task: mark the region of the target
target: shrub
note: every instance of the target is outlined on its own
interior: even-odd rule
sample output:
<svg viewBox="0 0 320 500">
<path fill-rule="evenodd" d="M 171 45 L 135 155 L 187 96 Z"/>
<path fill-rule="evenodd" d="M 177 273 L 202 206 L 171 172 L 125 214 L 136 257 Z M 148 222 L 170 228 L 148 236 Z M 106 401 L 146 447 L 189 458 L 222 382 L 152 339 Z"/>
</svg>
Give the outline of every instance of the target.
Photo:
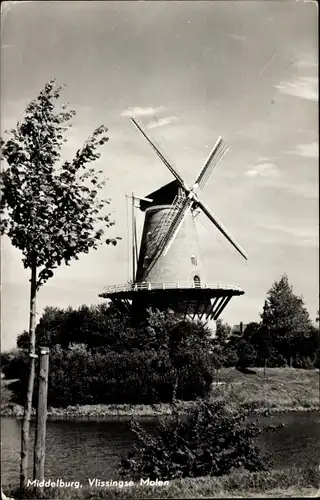
<svg viewBox="0 0 320 500">
<path fill-rule="evenodd" d="M 126 403 L 139 404 L 146 404 L 172 401 L 176 380 L 178 380 L 177 397 L 186 400 L 193 400 L 208 393 L 212 382 L 212 375 L 204 357 L 193 351 L 181 351 L 179 358 L 180 364 L 177 371 L 168 352 L 160 348 L 156 350 L 127 349 L 120 352 L 109 350 L 102 352 L 90 352 L 84 344 L 70 344 L 69 348 L 53 347 L 50 351 L 48 405 L 55 407 L 64 407 L 71 405 Z M 26 353 L 19 351 L 7 371 L 20 380 L 12 385 L 15 402 L 23 404 L 27 388 L 28 358 Z M 37 388 L 37 379 L 34 394 L 34 404 L 36 400 Z"/>
<path fill-rule="evenodd" d="M 177 408 L 173 406 L 173 417 L 161 420 L 154 434 L 147 431 L 136 421 L 132 420 L 131 427 L 136 437 L 133 449 L 126 459 L 122 460 L 121 467 L 123 475 L 130 471 L 133 475 L 148 477 L 152 479 L 159 477 L 163 480 L 187 477 L 196 477 L 208 475 L 218 476 L 229 473 L 233 469 L 246 469 L 252 472 L 268 468 L 269 458 L 261 455 L 259 448 L 255 445 L 255 439 L 262 432 L 253 421 L 249 424 L 246 420 L 250 410 L 244 410 L 232 411 L 227 409 L 223 402 L 211 402 L 204 400 L 199 402 L 191 411 L 187 419 L 183 419 L 179 416 Z"/>
<path fill-rule="evenodd" d="M 184 400 L 194 400 L 209 393 L 213 379 L 212 363 L 209 354 L 211 343 L 210 330 L 202 324 L 182 319 L 179 315 L 150 310 L 146 318 L 137 326 L 128 326 L 112 308 L 99 306 L 89 308 L 84 306 L 76 310 L 69 309 L 65 311 L 52 308 L 47 308 L 37 328 L 37 342 L 43 342 L 50 346 L 50 360 L 48 405 L 61 407 L 72 405 L 125 403 L 144 404 L 164 402 L 171 402 L 174 396 Z M 28 356 L 22 347 L 25 341 L 24 334 L 18 339 L 21 349 L 12 354 L 12 359 L 7 360 L 3 370 L 21 381 L 14 385 L 15 401 L 24 404 L 28 369 Z"/>
</svg>

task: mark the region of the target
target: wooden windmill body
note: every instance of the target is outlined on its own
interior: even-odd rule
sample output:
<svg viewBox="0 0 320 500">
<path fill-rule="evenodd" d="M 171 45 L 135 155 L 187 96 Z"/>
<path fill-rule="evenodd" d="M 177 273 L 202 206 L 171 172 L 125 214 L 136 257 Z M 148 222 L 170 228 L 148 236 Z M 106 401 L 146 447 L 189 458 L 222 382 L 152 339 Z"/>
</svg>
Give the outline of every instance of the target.
<svg viewBox="0 0 320 500">
<path fill-rule="evenodd" d="M 170 309 L 186 316 L 216 320 L 232 297 L 244 293 L 239 286 L 221 284 L 210 284 L 206 282 L 202 265 L 200 247 L 194 221 L 194 211 L 202 211 L 244 258 L 248 258 L 245 253 L 199 196 L 198 192 L 204 188 L 214 168 L 230 147 L 220 137 L 191 188 L 185 183 L 181 176 L 154 144 L 135 120 L 130 119 L 146 139 L 176 179 L 144 198 L 132 197 L 133 205 L 133 282 L 125 285 L 116 285 L 107 288 L 100 296 L 109 299 L 119 308 L 140 315 L 149 307 L 161 309 Z M 138 254 L 134 209 L 137 199 L 139 203 L 139 208 L 145 215 L 140 247 Z"/>
</svg>

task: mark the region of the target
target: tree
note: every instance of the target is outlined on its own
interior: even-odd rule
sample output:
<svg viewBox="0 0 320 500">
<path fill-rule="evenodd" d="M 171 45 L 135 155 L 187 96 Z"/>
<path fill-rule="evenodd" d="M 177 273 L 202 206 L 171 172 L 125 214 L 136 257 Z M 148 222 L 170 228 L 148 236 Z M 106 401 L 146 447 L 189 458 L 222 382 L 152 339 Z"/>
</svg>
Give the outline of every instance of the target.
<svg viewBox="0 0 320 500">
<path fill-rule="evenodd" d="M 232 340 L 232 327 L 228 323 L 224 323 L 220 318 L 216 322 L 216 330 L 215 335 L 212 341 L 213 347 L 212 357 L 212 361 L 216 370 L 218 370 L 222 366 L 235 366 L 237 359 L 236 349 Z"/>
<path fill-rule="evenodd" d="M 254 345 L 246 340 L 247 339 L 242 339 L 244 340 L 240 341 L 238 346 L 237 353 L 238 355 L 237 368 L 241 369 L 245 369 L 250 366 L 254 366 L 257 358 L 257 352 Z"/>
<path fill-rule="evenodd" d="M 27 330 L 23 330 L 23 332 L 17 336 L 16 344 L 17 348 L 25 350 L 28 350 L 29 348 L 29 333 Z"/>
<path fill-rule="evenodd" d="M 89 306 L 83 305 L 76 309 L 71 308 L 63 309 L 52 307 L 46 307 L 42 316 L 36 328 L 36 342 L 51 346 L 60 345 L 64 348 L 68 348 L 71 343 L 82 343 L 86 345 L 88 349 L 100 348 L 113 346 L 119 341 L 119 337 L 123 331 L 126 325 L 127 317 L 120 314 L 113 305 L 104 303 L 99 305 Z"/>
<path fill-rule="evenodd" d="M 285 273 L 278 282 L 275 282 L 268 292 L 261 317 L 263 326 L 267 328 L 270 334 L 272 343 L 277 349 L 287 360 L 288 365 L 292 367 L 293 357 L 297 352 L 299 339 L 302 336 L 308 337 L 310 333 L 311 322 L 308 311 L 306 309 L 302 297 L 298 297 L 293 293 L 292 286 L 289 284 L 287 275 Z"/>
<path fill-rule="evenodd" d="M 144 321 L 139 325 L 134 326 L 112 306 L 101 304 L 97 306 L 62 309 L 50 307 L 46 308 L 36 328 L 36 344 L 41 345 L 45 343 L 50 347 L 50 364 L 48 404 L 57 407 L 80 404 L 111 404 L 116 403 L 149 404 L 161 402 L 170 402 L 175 398 L 186 400 L 193 400 L 209 393 L 213 379 L 213 372 L 211 356 L 212 342 L 210 330 L 200 322 L 194 322 L 184 319 L 177 314 L 171 314 L 164 311 L 149 311 Z M 8 359 L 3 370 L 19 380 L 12 389 L 17 403 L 21 404 L 26 390 L 27 360 L 25 349 L 18 349 L 16 355 Z"/>
<path fill-rule="evenodd" d="M 230 337 L 232 332 L 232 327 L 227 323 L 223 323 L 222 319 L 217 319 L 216 322 L 216 327 L 215 338 L 220 344 L 224 344 L 228 341 Z"/>
<path fill-rule="evenodd" d="M 103 214 L 103 209 L 110 201 L 99 198 L 99 193 L 105 183 L 100 178 L 101 171 L 96 173 L 93 168 L 88 168 L 89 164 L 100 157 L 98 149 L 108 141 L 107 128 L 103 125 L 97 128 L 71 161 L 61 162 L 62 146 L 67 140 L 64 136 L 75 113 L 65 104 L 58 106 L 58 101 L 62 90 L 53 80 L 47 83 L 37 98 L 27 106 L 22 122 L 8 133 L 9 138 L 5 141 L 1 138 L 2 158 L 6 160 L 7 166 L 1 173 L 1 232 L 7 234 L 14 246 L 21 250 L 23 266 L 31 270 L 29 341 L 30 373 L 22 429 L 20 485 L 24 488 L 26 481 L 28 439 L 35 371 L 35 356 L 36 296 L 39 289 L 53 274 L 55 269 L 63 263 L 69 266 L 71 259 L 78 259 L 79 254 L 96 248 L 101 241 L 105 229 L 114 224 L 109 214 Z M 110 239 L 105 242 L 116 244 L 116 239 Z"/>
</svg>

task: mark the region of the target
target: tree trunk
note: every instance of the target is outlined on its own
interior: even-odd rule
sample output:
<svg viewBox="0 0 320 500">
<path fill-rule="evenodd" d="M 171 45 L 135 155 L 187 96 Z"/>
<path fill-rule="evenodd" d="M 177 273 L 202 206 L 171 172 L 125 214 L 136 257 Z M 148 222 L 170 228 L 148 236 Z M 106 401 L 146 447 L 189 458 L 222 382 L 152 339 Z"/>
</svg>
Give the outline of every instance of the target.
<svg viewBox="0 0 320 500">
<path fill-rule="evenodd" d="M 36 261 L 34 257 L 32 264 L 31 273 L 30 302 L 29 331 L 29 372 L 28 385 L 25 405 L 21 433 L 21 451 L 20 474 L 20 488 L 22 492 L 26 485 L 28 469 L 28 448 L 29 438 L 30 422 L 32 410 L 32 403 L 34 386 L 35 372 L 35 360 L 37 357 L 35 353 L 35 337 L 36 315 L 36 294 L 37 288 L 36 284 L 37 278 L 37 272 Z"/>
<path fill-rule="evenodd" d="M 45 448 L 46 430 L 47 408 L 48 381 L 49 367 L 49 349 L 46 347 L 40 347 L 39 374 L 39 387 L 38 394 L 37 417 L 36 434 L 34 456 L 34 478 L 40 481 L 44 481 Z M 39 493 L 43 493 L 43 488 L 39 488 Z"/>
</svg>

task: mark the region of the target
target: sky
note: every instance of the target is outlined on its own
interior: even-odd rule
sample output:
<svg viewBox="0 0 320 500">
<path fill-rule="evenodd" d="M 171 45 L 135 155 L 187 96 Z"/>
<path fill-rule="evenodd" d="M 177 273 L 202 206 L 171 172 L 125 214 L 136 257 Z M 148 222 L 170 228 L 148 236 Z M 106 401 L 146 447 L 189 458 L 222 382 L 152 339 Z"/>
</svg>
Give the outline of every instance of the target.
<svg viewBox="0 0 320 500">
<path fill-rule="evenodd" d="M 125 283 L 130 277 L 127 194 L 145 196 L 174 178 L 131 123 L 129 117 L 135 116 L 188 183 L 194 181 L 219 135 L 232 147 L 214 170 L 203 193 L 204 200 L 250 256 L 246 262 L 201 214 L 196 220 L 207 283 L 237 283 L 246 294 L 232 299 L 221 318 L 231 324 L 259 320 L 268 289 L 286 272 L 295 293 L 302 296 L 313 320 L 319 307 L 318 166 L 318 16 L 316 3 L 299 1 L 169 1 L 130 1 L 124 2 L 66 1 L 2 2 L 1 31 L 1 135 L 23 117 L 25 107 L 52 77 L 65 86 L 62 96 L 76 112 L 62 159 L 70 159 L 97 126 L 106 124 L 110 138 L 95 166 L 101 168 L 108 179 L 105 190 L 111 201 L 110 208 L 115 225 L 106 232 L 109 237 L 118 236 L 123 238 L 116 247 L 104 246 L 72 263 L 70 267 L 62 266 L 39 292 L 37 306 L 38 321 L 45 306 L 63 307 L 96 304 L 102 301 L 98 296 L 106 285 Z M 2 350 L 13 348 L 18 334 L 28 327 L 29 305 L 29 271 L 22 267 L 20 252 L 3 236 L 1 252 L 1 328 Z M 138 218 L 138 228 L 142 229 L 143 213 Z"/>
</svg>

